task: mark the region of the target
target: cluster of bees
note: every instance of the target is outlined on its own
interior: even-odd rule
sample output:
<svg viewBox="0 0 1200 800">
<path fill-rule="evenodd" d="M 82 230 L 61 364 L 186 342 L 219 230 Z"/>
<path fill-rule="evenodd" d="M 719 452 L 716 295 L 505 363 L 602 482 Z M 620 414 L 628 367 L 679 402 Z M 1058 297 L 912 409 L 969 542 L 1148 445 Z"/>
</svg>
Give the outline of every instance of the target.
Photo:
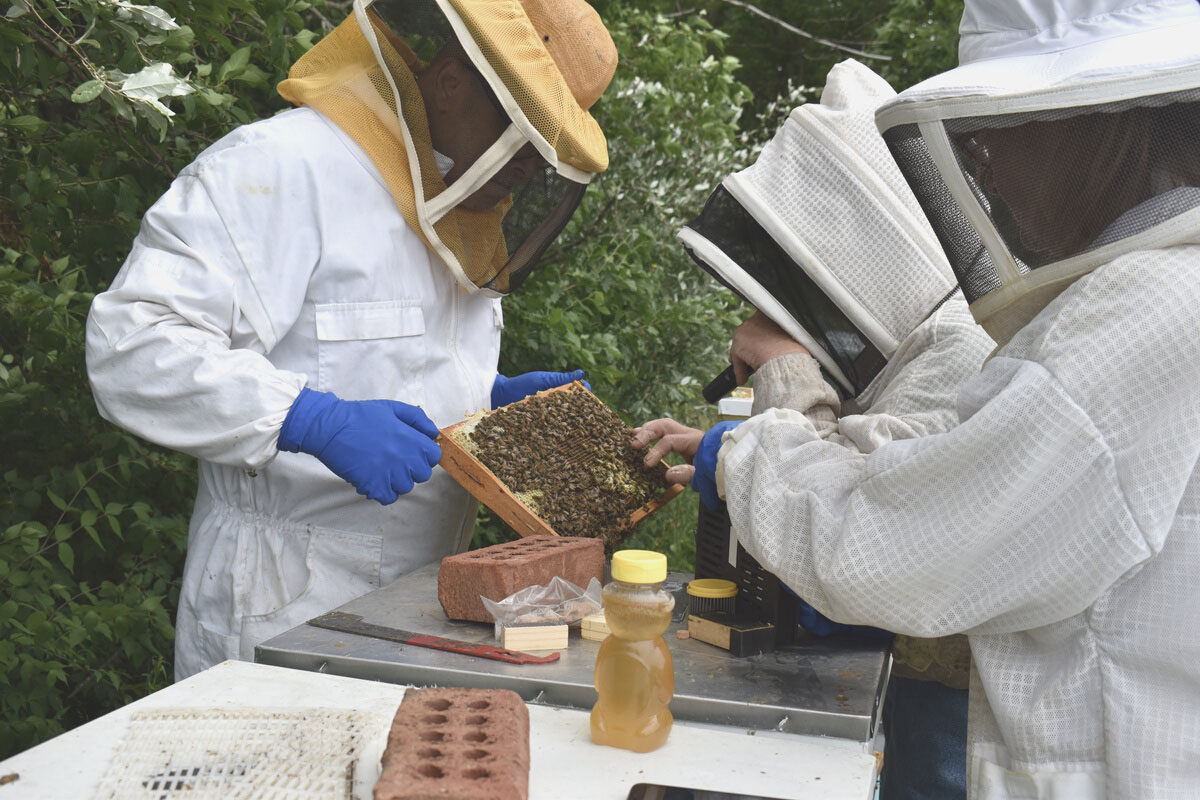
<svg viewBox="0 0 1200 800">
<path fill-rule="evenodd" d="M 627 531 L 630 515 L 666 489 L 665 464 L 646 469 L 642 462 L 646 450 L 636 451 L 631 444 L 631 430 L 618 415 L 581 386 L 542 394 L 494 411 L 482 418 L 469 433 L 472 453 L 560 535 L 601 538 L 609 548 L 616 545 Z"/>
</svg>

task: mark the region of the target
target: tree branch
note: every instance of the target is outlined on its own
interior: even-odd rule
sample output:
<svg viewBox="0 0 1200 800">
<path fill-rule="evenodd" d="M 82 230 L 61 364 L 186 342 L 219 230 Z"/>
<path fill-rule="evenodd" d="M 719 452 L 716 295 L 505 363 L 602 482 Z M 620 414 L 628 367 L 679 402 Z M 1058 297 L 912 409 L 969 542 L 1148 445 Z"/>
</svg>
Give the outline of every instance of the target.
<svg viewBox="0 0 1200 800">
<path fill-rule="evenodd" d="M 782 20 L 743 0 L 720 0 L 726 3 L 743 8 L 772 22 L 791 32 L 811 40 L 819 44 L 865 58 L 886 61 L 892 60 L 891 56 L 870 53 L 847 46 L 815 35 L 794 26 Z"/>
</svg>

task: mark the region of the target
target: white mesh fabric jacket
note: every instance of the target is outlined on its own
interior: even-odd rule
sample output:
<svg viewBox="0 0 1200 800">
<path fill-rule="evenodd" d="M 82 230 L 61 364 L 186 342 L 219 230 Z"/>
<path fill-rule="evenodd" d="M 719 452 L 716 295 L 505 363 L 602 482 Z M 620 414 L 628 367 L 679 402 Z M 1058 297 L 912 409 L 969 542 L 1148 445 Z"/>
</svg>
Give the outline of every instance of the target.
<svg viewBox="0 0 1200 800">
<path fill-rule="evenodd" d="M 970 793 L 973 798 L 1200 798 L 1200 505 L 1200 338 L 1194 334 L 1200 298 L 1200 234 L 1189 244 L 1124 255 L 1069 286 L 965 384 L 959 398 L 960 425 L 946 433 L 887 443 L 867 455 L 819 438 L 803 414 L 772 410 L 733 429 L 721 450 L 717 475 L 737 537 L 752 555 L 823 613 L 843 622 L 872 625 L 925 638 L 968 632 L 975 664 L 970 729 Z"/>
<path fill-rule="evenodd" d="M 959 422 L 956 404 L 959 390 L 966 380 L 978 374 L 987 355 L 996 347 L 994 343 L 973 319 L 961 294 L 956 293 L 904 338 L 885 367 L 854 403 L 861 412 L 848 413 L 832 422 L 828 409 L 837 410 L 836 392 L 821 377 L 819 368 L 811 357 L 800 355 L 785 356 L 766 362 L 755 374 L 754 414 L 760 414 L 772 407 L 793 409 L 805 413 L 822 438 L 858 453 L 869 453 L 890 441 L 915 438 L 949 430 Z"/>
<path fill-rule="evenodd" d="M 836 418 L 837 402 L 832 388 L 822 378 L 814 360 L 804 355 L 783 356 L 767 362 L 756 372 L 754 410 L 757 415 L 770 407 L 789 408 L 804 413 L 820 437 L 857 453 L 870 453 L 889 442 L 946 432 L 958 424 L 957 399 L 960 388 L 970 378 L 976 376 L 995 343 L 974 320 L 961 293 L 956 293 L 905 338 L 885 367 L 853 404 L 863 411 Z M 961 635 L 932 641 L 907 637 L 897 641 L 893 673 L 907 677 L 936 680 L 963 689 L 966 683 L 965 662 L 970 659 Z"/>
</svg>

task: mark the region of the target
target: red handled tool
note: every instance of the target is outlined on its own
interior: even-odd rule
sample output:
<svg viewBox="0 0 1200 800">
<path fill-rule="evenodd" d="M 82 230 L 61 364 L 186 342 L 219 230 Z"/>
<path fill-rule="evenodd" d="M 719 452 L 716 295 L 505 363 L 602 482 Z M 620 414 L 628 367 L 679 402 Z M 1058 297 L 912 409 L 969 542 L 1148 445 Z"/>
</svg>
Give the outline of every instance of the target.
<svg viewBox="0 0 1200 800">
<path fill-rule="evenodd" d="M 391 628 L 362 621 L 362 615 L 333 611 L 309 620 L 307 624 L 335 631 L 354 634 L 438 650 L 517 664 L 543 664 L 557 662 L 561 655 L 556 652 L 546 656 L 536 656 L 489 645 L 450 639 Z"/>
</svg>

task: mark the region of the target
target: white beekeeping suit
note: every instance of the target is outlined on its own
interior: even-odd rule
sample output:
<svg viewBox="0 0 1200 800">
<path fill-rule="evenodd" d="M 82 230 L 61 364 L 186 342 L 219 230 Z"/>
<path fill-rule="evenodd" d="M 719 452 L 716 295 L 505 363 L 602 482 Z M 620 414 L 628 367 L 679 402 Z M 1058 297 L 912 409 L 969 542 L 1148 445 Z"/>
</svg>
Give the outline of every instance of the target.
<svg viewBox="0 0 1200 800">
<path fill-rule="evenodd" d="M 765 362 L 755 375 L 754 414 L 778 407 L 803 411 L 823 439 L 856 452 L 869 453 L 887 442 L 947 431 L 957 423 L 956 397 L 962 384 L 977 373 L 995 344 L 972 318 L 931 228 L 874 125 L 875 110 L 896 94 L 885 80 L 858 62 L 849 59 L 830 70 L 820 101 L 795 108 L 752 166 L 725 179 L 710 198 L 700 216 L 679 232 L 680 240 L 697 263 L 769 316 L 812 353 L 782 356 Z M 966 688 L 966 642 L 945 641 L 936 646 L 905 641 L 898 650 L 926 654 L 919 664 L 898 666 L 903 674 L 921 673 Z M 822 378 L 822 368 L 852 402 L 842 405 L 833 386 Z M 903 281 L 910 291 L 896 292 L 897 281 Z"/>
<path fill-rule="evenodd" d="M 1200 180 L 1195 133 L 1200 126 L 1200 9 L 1193 0 L 1140 3 L 1095 0 L 1051 3 L 968 2 L 962 25 L 961 67 L 902 93 L 878 112 L 878 125 L 945 249 L 975 316 L 1002 346 L 958 396 L 959 426 L 946 433 L 899 441 L 860 454 L 826 441 L 808 418 L 791 410 L 771 410 L 733 429 L 720 451 L 716 477 L 739 539 L 749 552 L 824 613 L 838 619 L 925 637 L 968 632 L 975 664 L 971 691 L 970 794 L 977 798 L 1192 798 L 1200 796 L 1200 550 L 1200 337 L 1195 335 L 1200 295 Z"/>
<path fill-rule="evenodd" d="M 354 13 L 297 62 L 279 92 L 301 108 L 237 129 L 200 154 L 147 213 L 129 257 L 110 288 L 94 300 L 86 333 L 89 376 L 101 415 L 150 440 L 201 459 L 176 626 L 176 679 L 228 659 L 253 659 L 255 644 L 468 545 L 477 505 L 437 464 L 431 433 L 495 402 L 502 317 L 499 296 L 518 285 L 572 214 L 590 177 L 608 165 L 605 139 L 587 109 L 605 89 L 616 65 L 616 49 L 594 10 L 581 0 L 513 3 L 355 0 Z M 320 451 L 284 447 L 285 424 L 303 397 L 320 396 L 326 407 L 362 409 L 355 401 L 402 402 L 421 423 L 427 481 L 392 493 L 392 505 L 380 505 L 340 477 Z M 454 160 L 434 149 L 433 112 L 424 105 L 420 80 L 444 67 L 480 103 L 441 125 L 480 146 L 476 161 Z M 362 455 L 398 462 L 398 449 L 371 448 L 383 425 L 329 425 L 329 430 L 357 432 Z M 486 124 L 496 140 L 477 142 Z"/>
</svg>

